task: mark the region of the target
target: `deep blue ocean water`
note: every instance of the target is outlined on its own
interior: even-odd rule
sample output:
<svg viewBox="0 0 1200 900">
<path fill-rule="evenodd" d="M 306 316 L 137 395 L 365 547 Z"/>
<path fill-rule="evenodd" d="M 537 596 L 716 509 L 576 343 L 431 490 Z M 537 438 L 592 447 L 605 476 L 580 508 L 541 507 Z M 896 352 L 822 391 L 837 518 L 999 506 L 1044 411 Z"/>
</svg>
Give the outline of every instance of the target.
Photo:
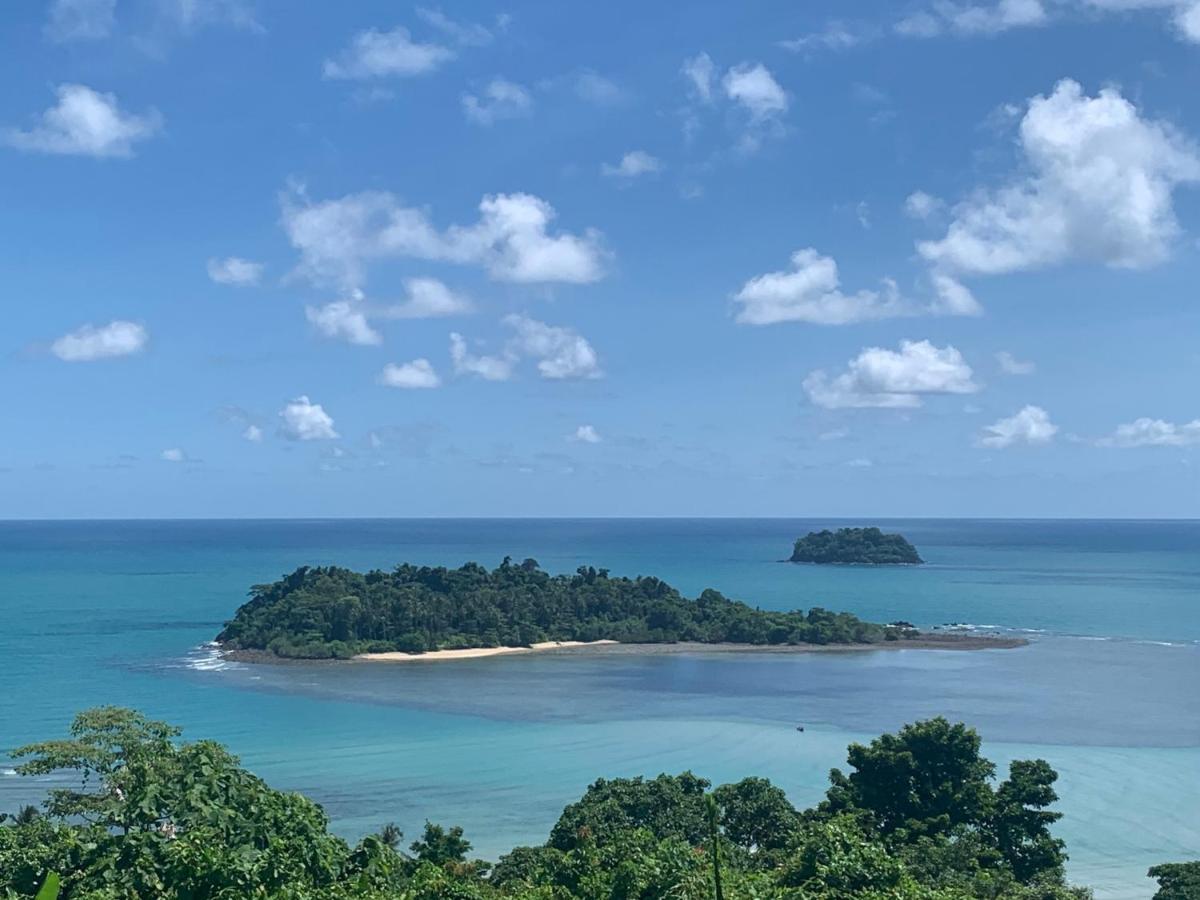
<svg viewBox="0 0 1200 900">
<path fill-rule="evenodd" d="M 74 711 L 103 702 L 129 705 L 184 726 L 188 736 L 221 739 L 274 785 L 302 790 L 324 804 L 338 830 L 352 839 L 393 819 L 412 835 L 426 818 L 464 825 L 482 855 L 494 857 L 514 844 L 541 841 L 560 810 L 596 777 L 691 769 L 718 782 L 753 774 L 771 777 L 803 805 L 819 799 L 830 767 L 842 763 L 846 745 L 920 717 L 943 714 L 978 727 L 993 760 L 1043 756 L 1057 768 L 1071 876 L 1109 898 L 1149 897 L 1148 865 L 1200 855 L 1200 522 L 914 520 L 875 523 L 906 533 L 929 562 L 920 568 L 811 567 L 780 564 L 795 536 L 837 520 L 387 520 L 98 522 L 0 522 L 0 773 L 4 748 L 62 732 Z M 253 585 L 306 563 L 388 567 L 400 561 L 455 565 L 471 559 L 493 566 L 505 555 L 534 558 L 553 572 L 593 563 L 623 575 L 655 574 L 692 595 L 707 586 L 766 608 L 825 606 L 876 620 L 903 618 L 925 626 L 953 623 L 1025 633 L 1033 643 L 1018 650 L 967 652 L 913 650 L 811 655 L 532 656 L 421 665 L 333 664 L 258 666 L 229 663 L 205 646 Z M 0 774 L 0 809 L 35 798 L 46 785 Z"/>
</svg>

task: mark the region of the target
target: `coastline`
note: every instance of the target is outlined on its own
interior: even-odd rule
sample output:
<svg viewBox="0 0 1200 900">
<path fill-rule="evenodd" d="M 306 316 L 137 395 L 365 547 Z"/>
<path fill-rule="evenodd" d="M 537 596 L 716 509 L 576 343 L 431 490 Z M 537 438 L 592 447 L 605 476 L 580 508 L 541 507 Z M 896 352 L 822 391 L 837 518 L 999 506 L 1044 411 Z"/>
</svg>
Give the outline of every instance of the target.
<svg viewBox="0 0 1200 900">
<path fill-rule="evenodd" d="M 517 655 L 566 649 L 591 648 L 618 643 L 611 640 L 600 640 L 591 642 L 571 641 L 551 641 L 534 643 L 528 646 L 467 648 L 463 649 L 428 651 L 421 653 L 409 653 L 400 651 L 358 654 L 352 660 L 375 662 L 408 662 L 443 661 L 482 658 L 505 655 Z"/>
<path fill-rule="evenodd" d="M 938 650 L 954 652 L 1011 649 L 1027 646 L 1030 642 L 1028 638 L 988 635 L 923 633 L 919 637 L 874 643 L 832 644 L 760 645 L 755 644 L 682 642 L 670 643 L 625 643 L 609 640 L 586 642 L 571 641 L 538 643 L 523 647 L 498 647 L 432 651 L 418 654 L 391 652 L 359 654 L 347 660 L 319 660 L 282 657 L 260 650 L 230 650 L 223 653 L 224 658 L 237 662 L 279 664 L 356 662 L 373 663 L 447 662 L 503 656 L 538 654 L 636 655 L 765 654 L 842 653 L 900 650 Z"/>
</svg>

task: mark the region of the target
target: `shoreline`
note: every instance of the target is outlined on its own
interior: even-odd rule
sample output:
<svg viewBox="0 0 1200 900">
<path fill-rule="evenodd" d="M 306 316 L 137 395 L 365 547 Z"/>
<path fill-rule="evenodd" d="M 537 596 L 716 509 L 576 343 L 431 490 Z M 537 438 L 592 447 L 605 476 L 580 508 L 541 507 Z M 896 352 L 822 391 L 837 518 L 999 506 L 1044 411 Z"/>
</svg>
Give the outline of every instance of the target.
<svg viewBox="0 0 1200 900">
<path fill-rule="evenodd" d="M 948 634 L 931 633 L 912 638 L 874 643 L 831 644 L 759 645 L 755 644 L 682 642 L 670 643 L 623 643 L 611 640 L 588 642 L 571 641 L 538 643 L 524 647 L 498 647 L 432 651 L 416 654 L 396 651 L 360 654 L 345 660 L 288 658 L 257 650 L 224 650 L 223 657 L 237 662 L 281 664 L 316 663 L 385 663 L 446 662 L 520 655 L 656 655 L 848 653 L 900 650 L 938 650 L 955 652 L 1012 649 L 1026 646 L 1031 642 L 1027 638 L 990 635 Z"/>
</svg>

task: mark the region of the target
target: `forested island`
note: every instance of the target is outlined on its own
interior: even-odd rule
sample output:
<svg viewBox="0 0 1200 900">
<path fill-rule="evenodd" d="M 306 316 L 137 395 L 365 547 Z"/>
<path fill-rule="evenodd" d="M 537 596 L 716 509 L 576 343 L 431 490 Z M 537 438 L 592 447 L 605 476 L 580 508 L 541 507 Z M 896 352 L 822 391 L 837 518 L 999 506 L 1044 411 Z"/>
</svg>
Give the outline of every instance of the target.
<svg viewBox="0 0 1200 900">
<path fill-rule="evenodd" d="M 818 609 L 788 612 L 760 610 L 710 589 L 691 600 L 657 577 L 614 577 L 606 570 L 583 566 L 572 575 L 549 575 L 532 559 L 517 564 L 507 558 L 493 571 L 473 562 L 456 569 L 403 564 L 390 571 L 357 572 L 340 567 L 302 567 L 273 583 L 252 587 L 251 596 L 216 638 L 227 650 L 264 652 L 278 657 L 306 659 L 350 658 L 360 654 L 419 653 L 475 648 L 527 647 L 545 642 L 617 642 L 625 644 L 663 644 L 681 642 L 759 646 L 870 645 L 923 638 L 911 626 L 868 623 L 851 614 Z"/>
<path fill-rule="evenodd" d="M 596 780 L 579 800 L 567 806 L 542 845 L 515 848 L 494 864 L 471 857 L 472 845 L 462 829 L 428 822 L 404 853 L 402 832 L 390 823 L 352 845 L 331 833 L 323 808 L 303 795 L 272 789 L 215 741 L 179 742 L 179 729 L 126 709 L 103 707 L 77 715 L 67 737 L 12 750 L 22 776 L 56 775 L 71 786 L 51 790 L 42 810 L 31 806 L 0 817 L 0 897 L 46 900 L 228 900 L 250 897 L 274 900 L 834 900 L 1088 900 L 1089 890 L 1066 883 L 1064 843 L 1053 834 L 1056 773 L 1045 760 L 1015 760 L 1000 783 L 975 730 L 937 717 L 848 749 L 846 771 L 833 769 L 825 798 L 811 809 L 796 809 L 781 788 L 757 776 L 716 787 L 694 773 Z M 1158 865 L 1148 872 L 1161 884 L 1156 900 L 1195 899 L 1200 861 Z"/>
<path fill-rule="evenodd" d="M 902 535 L 885 533 L 876 527 L 859 528 L 841 528 L 835 531 L 825 530 L 810 533 L 796 540 L 789 562 L 797 563 L 881 565 L 916 565 L 924 562 L 915 547 Z"/>
</svg>

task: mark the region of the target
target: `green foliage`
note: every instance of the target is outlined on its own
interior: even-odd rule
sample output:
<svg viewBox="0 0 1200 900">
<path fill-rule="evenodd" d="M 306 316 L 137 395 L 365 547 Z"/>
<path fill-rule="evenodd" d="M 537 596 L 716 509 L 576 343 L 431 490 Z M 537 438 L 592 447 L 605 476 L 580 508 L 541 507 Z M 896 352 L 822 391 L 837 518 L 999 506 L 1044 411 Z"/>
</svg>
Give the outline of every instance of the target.
<svg viewBox="0 0 1200 900">
<path fill-rule="evenodd" d="M 826 564 L 867 564 L 874 565 L 919 564 L 923 562 L 916 548 L 900 534 L 888 534 L 875 527 L 862 528 L 842 528 L 834 532 L 827 530 L 811 532 L 804 537 L 796 540 L 790 561 Z"/>
<path fill-rule="evenodd" d="M 301 568 L 271 585 L 258 585 L 217 638 L 228 648 L 266 651 L 279 656 L 305 658 L 343 658 L 365 652 L 417 652 L 470 647 L 523 646 L 542 641 L 700 642 L 707 643 L 789 644 L 874 643 L 896 636 L 897 632 L 847 614 L 815 608 L 806 613 L 762 611 L 708 589 L 692 601 L 656 577 L 618 578 L 601 569 L 582 567 L 573 575 L 550 576 L 531 559 L 517 565 L 507 559 L 492 572 L 473 562 L 455 570 L 401 565 L 390 572 L 374 571 L 363 574 L 340 568 Z"/>
<path fill-rule="evenodd" d="M 1159 881 L 1159 888 L 1152 900 L 1200 900 L 1200 860 L 1181 863 L 1170 863 L 1154 866 L 1148 871 L 1148 876 Z"/>
<path fill-rule="evenodd" d="M 494 866 L 468 858 L 472 846 L 460 828 L 427 823 L 410 856 L 396 852 L 402 837 L 393 825 L 351 847 L 329 833 L 323 811 L 304 797 L 272 790 L 213 742 L 181 743 L 176 729 L 127 710 L 104 708 L 79 715 L 67 739 L 33 744 L 18 751 L 25 774 L 75 772 L 80 785 L 49 795 L 46 815 L 7 817 L 0 826 L 0 897 L 75 900 L 241 900 L 818 900 L 1083 900 L 1088 893 L 1066 886 L 1062 874 L 1062 844 L 1051 836 L 1054 772 L 1043 760 L 1014 762 L 1007 780 L 992 789 L 992 765 L 980 757 L 976 733 L 938 718 L 849 750 L 851 774 L 833 773 L 828 798 L 819 808 L 800 813 L 772 783 L 757 777 L 715 788 L 694 774 L 597 781 L 563 813 L 544 846 L 515 848 Z M 1193 899 L 1198 863 L 1156 866 L 1161 900 Z"/>
<path fill-rule="evenodd" d="M 866 745 L 852 744 L 848 751 L 848 762 L 855 770 L 848 776 L 836 768 L 830 774 L 831 786 L 824 807 L 830 811 L 860 810 L 870 814 L 873 826 L 886 836 L 899 831 L 903 839 L 948 833 L 959 823 L 977 824 L 985 820 L 993 801 L 989 780 L 995 770 L 993 764 L 980 756 L 980 738 L 973 729 L 938 718 L 906 726 L 896 735 L 886 734 Z"/>
</svg>

